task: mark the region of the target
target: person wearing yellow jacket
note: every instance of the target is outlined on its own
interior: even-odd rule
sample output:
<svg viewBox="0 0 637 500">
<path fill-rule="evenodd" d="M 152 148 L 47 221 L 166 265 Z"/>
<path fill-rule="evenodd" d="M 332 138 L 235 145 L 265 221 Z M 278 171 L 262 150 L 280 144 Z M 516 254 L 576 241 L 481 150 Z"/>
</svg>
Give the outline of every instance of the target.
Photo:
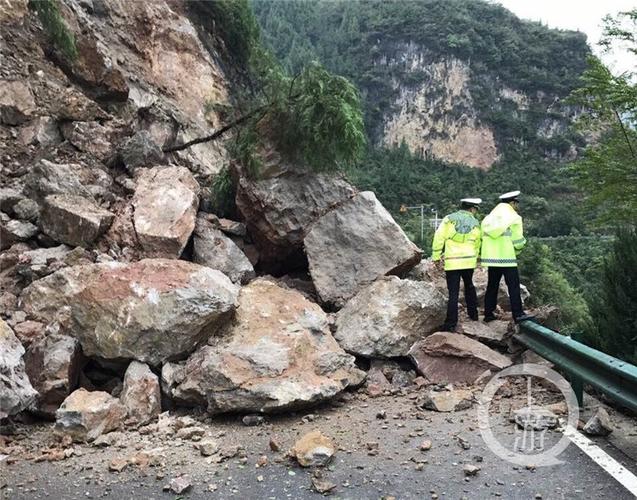
<svg viewBox="0 0 637 500">
<path fill-rule="evenodd" d="M 497 319 L 494 313 L 497 305 L 497 298 L 500 282 L 503 275 L 508 289 L 512 313 L 515 323 L 534 318 L 524 313 L 521 298 L 517 259 L 518 252 L 522 250 L 526 243 L 524 235 L 522 218 L 518 213 L 520 191 L 512 191 L 499 196 L 500 203 L 486 216 L 481 225 L 482 233 L 481 265 L 488 268 L 488 281 L 485 296 L 484 322 L 488 322 Z"/>
<path fill-rule="evenodd" d="M 461 202 L 460 210 L 446 216 L 437 229 L 434 236 L 432 246 L 432 261 L 439 262 L 444 256 L 444 267 L 448 291 L 447 315 L 442 329 L 448 331 L 455 331 L 458 319 L 458 302 L 460 283 L 461 278 L 464 284 L 465 299 L 469 316 L 473 320 L 478 321 L 477 295 L 473 281 L 473 272 L 477 265 L 477 261 L 480 249 L 481 239 L 480 225 L 475 215 L 482 200 L 478 198 L 463 198 Z"/>
</svg>

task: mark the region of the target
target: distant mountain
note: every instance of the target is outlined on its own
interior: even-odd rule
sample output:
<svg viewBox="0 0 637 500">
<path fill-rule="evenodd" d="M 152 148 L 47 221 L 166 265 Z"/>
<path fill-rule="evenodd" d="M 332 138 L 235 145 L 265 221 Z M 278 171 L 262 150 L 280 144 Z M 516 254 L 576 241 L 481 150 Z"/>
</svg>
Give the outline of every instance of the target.
<svg viewBox="0 0 637 500">
<path fill-rule="evenodd" d="M 262 36 L 289 71 L 296 72 L 309 60 L 319 60 L 332 71 L 347 77 L 357 84 L 364 98 L 368 133 L 373 144 L 390 146 L 404 143 L 416 155 L 487 169 L 499 160 L 525 155 L 562 160 L 573 158 L 585 140 L 567 127 L 578 111 L 562 101 L 576 85 L 590 52 L 584 33 L 551 29 L 536 22 L 523 21 L 501 6 L 479 0 L 360 1 L 270 0 L 253 0 L 253 7 L 262 28 Z"/>
</svg>

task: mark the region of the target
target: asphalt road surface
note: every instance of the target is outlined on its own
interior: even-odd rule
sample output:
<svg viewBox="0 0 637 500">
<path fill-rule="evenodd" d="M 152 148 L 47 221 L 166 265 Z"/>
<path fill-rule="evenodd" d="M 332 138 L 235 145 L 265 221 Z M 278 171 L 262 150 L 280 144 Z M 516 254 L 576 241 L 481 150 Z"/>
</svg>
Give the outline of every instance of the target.
<svg viewBox="0 0 637 500">
<path fill-rule="evenodd" d="M 225 445 L 241 445 L 245 452 L 220 463 L 211 463 L 194 448 L 194 443 L 186 439 L 134 432 L 126 432 L 117 443 L 102 449 L 84 444 L 74 446 L 74 455 L 64 460 L 36 462 L 28 456 L 54 439 L 50 424 L 18 428 L 14 443 L 22 447 L 26 453 L 0 462 L 0 497 L 10 499 L 79 499 L 83 498 L 150 499 L 169 499 L 179 497 L 194 499 L 321 499 L 312 485 L 313 470 L 302 468 L 285 454 L 299 436 L 317 428 L 335 441 L 338 450 L 331 464 L 320 472 L 323 479 L 335 485 L 330 498 L 349 499 L 418 499 L 429 498 L 452 499 L 631 499 L 635 497 L 576 446 L 571 444 L 560 456 L 561 464 L 548 467 L 527 467 L 514 465 L 497 457 L 485 444 L 479 432 L 475 408 L 452 413 L 440 413 L 419 409 L 416 403 L 417 393 L 372 398 L 361 395 L 347 395 L 344 400 L 306 413 L 268 418 L 265 424 L 253 427 L 243 425 L 239 418 L 210 419 L 202 415 L 197 419 L 207 432 Z M 637 461 L 618 447 L 618 443 L 628 448 L 637 441 L 635 421 L 610 411 L 617 426 L 613 440 L 598 438 L 596 443 L 633 473 L 637 473 Z M 522 399 L 515 396 L 502 399 L 492 425 L 495 436 L 509 447 L 516 436 L 515 426 L 508 419 L 509 409 L 523 405 Z M 129 466 L 119 473 L 108 471 L 112 459 L 125 458 L 138 452 L 158 447 L 163 450 L 164 462 L 157 466 Z M 180 496 L 162 489 L 170 479 L 183 474 L 189 475 L 192 487 Z M 545 446 L 549 446 L 562 436 L 558 432 L 548 431 Z M 481 468 L 475 476 L 466 476 L 463 467 L 468 464 Z M 281 452 L 273 452 L 269 445 L 271 437 L 281 444 Z M 420 447 L 424 440 L 431 440 L 431 449 L 423 452 Z M 387 418 L 377 418 L 383 410 Z"/>
</svg>

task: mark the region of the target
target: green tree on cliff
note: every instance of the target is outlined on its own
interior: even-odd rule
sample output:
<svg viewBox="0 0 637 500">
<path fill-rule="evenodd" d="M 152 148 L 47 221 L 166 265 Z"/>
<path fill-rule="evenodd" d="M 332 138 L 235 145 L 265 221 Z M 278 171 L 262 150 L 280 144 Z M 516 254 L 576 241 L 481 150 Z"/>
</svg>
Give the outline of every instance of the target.
<svg viewBox="0 0 637 500">
<path fill-rule="evenodd" d="M 262 44 L 257 23 L 248 0 L 217 0 L 213 2 L 196 2 L 195 6 L 208 20 L 210 32 L 218 32 L 235 58 L 247 67 L 251 84 L 238 103 L 233 119 L 211 134 L 167 149 L 167 151 L 176 151 L 203 142 L 215 140 L 233 128 L 237 132 L 233 150 L 237 159 L 247 167 L 248 172 L 255 174 L 260 164 L 259 151 L 273 145 L 290 160 L 320 171 L 339 170 L 359 160 L 363 154 L 366 141 L 359 92 L 346 78 L 330 73 L 318 63 L 305 60 L 305 66 L 294 75 L 289 75 Z"/>
<path fill-rule="evenodd" d="M 581 120 L 581 126 L 590 133 L 597 135 L 600 140 L 587 148 L 582 159 L 574 164 L 574 171 L 580 184 L 590 193 L 590 201 L 599 210 L 599 222 L 614 224 L 633 221 L 637 207 L 637 133 L 635 129 L 637 122 L 637 86 L 634 82 L 635 74 L 630 72 L 615 76 L 597 57 L 589 57 L 589 67 L 582 77 L 582 86 L 572 94 L 571 99 L 583 107 L 586 111 Z M 627 44 L 629 53 L 637 55 L 637 9 L 606 18 L 602 46 L 609 47 L 617 41 Z"/>
</svg>

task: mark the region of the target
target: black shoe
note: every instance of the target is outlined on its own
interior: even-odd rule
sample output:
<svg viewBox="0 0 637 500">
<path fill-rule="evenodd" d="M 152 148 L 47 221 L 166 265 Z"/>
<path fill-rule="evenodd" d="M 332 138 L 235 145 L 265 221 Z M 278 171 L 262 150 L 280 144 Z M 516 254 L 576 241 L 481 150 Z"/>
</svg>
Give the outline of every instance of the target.
<svg viewBox="0 0 637 500">
<path fill-rule="evenodd" d="M 515 323 L 521 323 L 519 322 L 530 320 L 534 320 L 535 318 L 535 316 L 527 314 L 524 314 L 513 319 Z"/>
<path fill-rule="evenodd" d="M 479 319 L 478 314 L 474 315 L 470 315 L 469 317 L 471 321 L 479 321 Z"/>
<path fill-rule="evenodd" d="M 500 319 L 499 318 L 499 317 L 492 314 L 488 314 L 490 315 L 485 315 L 484 320 L 482 320 L 486 323 Z"/>
<path fill-rule="evenodd" d="M 440 331 L 455 333 L 456 333 L 457 325 L 443 324 Z"/>
</svg>

